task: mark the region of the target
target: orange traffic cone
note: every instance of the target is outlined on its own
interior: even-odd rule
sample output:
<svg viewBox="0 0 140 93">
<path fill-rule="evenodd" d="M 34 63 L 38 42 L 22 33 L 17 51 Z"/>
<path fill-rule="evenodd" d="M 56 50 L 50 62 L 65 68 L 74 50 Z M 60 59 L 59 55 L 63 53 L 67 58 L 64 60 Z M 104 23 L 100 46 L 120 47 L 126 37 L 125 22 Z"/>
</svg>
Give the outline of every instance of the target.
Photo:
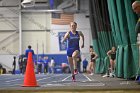
<svg viewBox="0 0 140 93">
<path fill-rule="evenodd" d="M 21 86 L 26 87 L 37 87 L 38 86 L 36 80 L 34 69 L 33 60 L 31 51 L 30 53 L 29 51 L 28 56 L 27 63 L 26 70 L 24 78 L 24 84 Z"/>
</svg>

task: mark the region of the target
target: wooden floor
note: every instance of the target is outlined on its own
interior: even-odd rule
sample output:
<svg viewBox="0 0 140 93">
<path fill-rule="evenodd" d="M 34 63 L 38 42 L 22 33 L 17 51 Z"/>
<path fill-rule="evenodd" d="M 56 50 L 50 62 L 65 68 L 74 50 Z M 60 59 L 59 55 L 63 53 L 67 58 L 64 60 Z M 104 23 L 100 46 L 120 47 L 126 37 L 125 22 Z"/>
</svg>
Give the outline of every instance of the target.
<svg viewBox="0 0 140 93">
<path fill-rule="evenodd" d="M 104 78 L 99 74 L 95 74 L 91 76 L 92 75 L 85 74 L 79 73 L 81 74 L 76 75 L 76 82 L 72 82 L 71 79 L 71 75 L 69 74 L 37 74 L 36 77 L 39 87 L 22 87 L 23 83 L 24 77 L 23 75 L 12 75 L 8 74 L 4 75 L 0 75 L 0 93 L 104 93 L 140 93 L 140 86 L 136 81 L 132 80 L 127 80 L 119 78 L 112 78 L 108 77 Z"/>
</svg>

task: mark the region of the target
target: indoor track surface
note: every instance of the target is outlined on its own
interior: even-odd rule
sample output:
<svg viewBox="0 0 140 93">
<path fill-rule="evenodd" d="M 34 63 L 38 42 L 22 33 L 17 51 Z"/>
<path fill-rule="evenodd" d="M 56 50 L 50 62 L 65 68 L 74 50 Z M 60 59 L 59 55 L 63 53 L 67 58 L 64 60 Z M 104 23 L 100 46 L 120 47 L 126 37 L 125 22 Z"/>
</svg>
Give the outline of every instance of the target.
<svg viewBox="0 0 140 93">
<path fill-rule="evenodd" d="M 134 90 L 139 90 L 140 88 L 140 86 L 136 81 L 132 80 L 127 80 L 114 77 L 114 78 L 107 77 L 103 78 L 100 74 L 96 74 L 92 75 L 93 76 L 87 74 L 79 73 L 80 74 L 76 75 L 76 82 L 73 82 L 71 79 L 71 74 L 36 74 L 36 79 L 39 86 L 37 87 L 22 87 L 24 78 L 24 75 L 16 75 L 6 74 L 0 75 L 0 89 L 0 93 L 2 93 L 1 91 L 14 90 L 51 90 L 55 91 L 64 90 L 81 90 L 79 91 L 86 90 L 92 90 L 109 89 L 117 89 Z M 2 92 L 5 93 L 9 93 L 7 92 Z M 40 92 L 43 93 L 47 93 L 45 92 Z M 15 93 L 13 92 L 12 92 L 10 93 Z M 137 93 L 136 91 L 135 93 Z"/>
</svg>

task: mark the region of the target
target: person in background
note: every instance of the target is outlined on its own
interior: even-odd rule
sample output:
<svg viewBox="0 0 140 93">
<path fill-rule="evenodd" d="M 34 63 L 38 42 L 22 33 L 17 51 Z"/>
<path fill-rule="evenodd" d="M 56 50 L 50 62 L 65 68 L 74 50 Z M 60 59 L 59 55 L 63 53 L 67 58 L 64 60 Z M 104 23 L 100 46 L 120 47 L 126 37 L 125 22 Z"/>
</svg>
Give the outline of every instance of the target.
<svg viewBox="0 0 140 93">
<path fill-rule="evenodd" d="M 12 66 L 13 66 L 13 69 L 12 74 L 15 74 L 16 64 L 16 56 L 12 57 L 14 58 Z"/>
<path fill-rule="evenodd" d="M 40 56 L 38 61 L 37 62 L 38 71 L 37 69 L 39 75 L 40 74 L 42 73 L 42 65 L 44 62 L 42 57 Z"/>
<path fill-rule="evenodd" d="M 140 1 L 135 1 L 134 3 L 133 1 L 132 7 L 133 11 L 137 14 L 139 18 L 135 27 L 136 34 L 138 35 L 139 32 L 140 34 Z"/>
<path fill-rule="evenodd" d="M 108 76 L 113 77 L 114 77 L 114 73 L 113 75 L 114 72 L 116 60 L 116 49 L 113 45 L 112 49 L 107 52 L 108 57 L 109 55 L 110 63 L 110 75 Z"/>
<path fill-rule="evenodd" d="M 67 48 L 67 58 L 70 65 L 70 67 L 72 75 L 72 81 L 76 82 L 74 81 L 76 81 L 75 75 L 78 74 L 77 67 L 77 57 L 78 57 L 80 53 L 79 40 L 82 39 L 82 43 L 81 48 L 84 48 L 84 36 L 82 32 L 80 31 L 75 30 L 77 29 L 77 23 L 75 22 L 71 22 L 70 25 L 70 29 L 64 36 L 63 40 L 61 42 L 63 43 L 66 39 L 68 41 Z"/>
<path fill-rule="evenodd" d="M 138 16 L 139 17 L 137 23 L 135 27 L 135 31 L 137 35 L 137 38 L 136 36 L 137 40 L 137 44 L 139 47 L 139 56 L 140 54 L 140 35 L 138 35 L 140 32 L 140 1 L 134 1 L 132 5 L 132 8 L 133 10 Z M 137 73 L 136 80 L 139 79 L 140 80 L 140 74 L 138 73 Z M 139 65 L 138 63 L 139 67 L 138 70 L 140 68 L 140 58 L 139 60 Z M 136 71 L 138 72 L 140 71 Z M 138 82 L 140 83 L 140 81 Z"/>
<path fill-rule="evenodd" d="M 28 45 L 28 49 L 25 50 L 25 56 L 24 61 L 27 61 L 25 62 L 24 62 L 26 67 L 28 60 L 28 55 L 30 51 L 32 54 L 32 59 L 34 63 L 34 67 L 36 64 L 34 60 L 34 54 L 35 56 L 34 51 L 31 46 L 32 45 Z M 25 70 L 26 72 L 26 69 Z"/>
<path fill-rule="evenodd" d="M 48 67 L 49 59 L 47 55 L 45 58 L 44 56 L 44 73 L 48 73 Z"/>
<path fill-rule="evenodd" d="M 28 47 L 28 49 L 26 49 L 25 53 L 25 57 L 28 58 L 28 53 L 31 52 L 34 57 L 34 51 L 31 46 L 30 44 Z"/>
<path fill-rule="evenodd" d="M 55 64 L 54 58 L 52 56 L 50 63 L 51 73 L 54 74 L 54 70 Z"/>
<path fill-rule="evenodd" d="M 91 59 L 89 63 L 88 70 L 91 76 L 92 74 L 93 76 L 95 69 L 95 61 L 98 56 L 94 51 L 93 48 L 93 46 L 90 46 L 90 50 L 89 48 L 90 53 L 90 57 Z"/>
<path fill-rule="evenodd" d="M 41 73 L 44 74 L 44 56 L 42 56 L 42 60 L 41 65 L 42 63 Z"/>
<path fill-rule="evenodd" d="M 23 65 L 22 63 L 23 74 L 25 74 L 26 70 L 27 63 L 27 59 L 24 54 L 23 59 Z"/>
<path fill-rule="evenodd" d="M 22 55 L 20 55 L 18 61 L 20 72 L 20 74 L 24 74 L 23 71 L 23 59 Z"/>
<path fill-rule="evenodd" d="M 84 73 L 87 72 L 87 68 L 88 62 L 86 59 L 86 57 L 83 61 L 83 71 Z"/>
<path fill-rule="evenodd" d="M 3 67 L 1 63 L 0 66 L 0 74 L 3 74 Z"/>
<path fill-rule="evenodd" d="M 69 73 L 70 72 L 69 67 L 67 63 L 63 63 L 61 64 L 62 70 L 62 72 L 65 73 Z"/>
</svg>

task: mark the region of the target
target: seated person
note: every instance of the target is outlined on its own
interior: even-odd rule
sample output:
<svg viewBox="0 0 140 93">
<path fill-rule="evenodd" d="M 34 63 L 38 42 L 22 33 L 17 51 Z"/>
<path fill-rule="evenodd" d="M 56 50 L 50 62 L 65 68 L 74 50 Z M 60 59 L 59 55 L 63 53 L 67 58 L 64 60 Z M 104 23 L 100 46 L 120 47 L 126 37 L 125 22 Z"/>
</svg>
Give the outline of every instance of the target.
<svg viewBox="0 0 140 93">
<path fill-rule="evenodd" d="M 69 73 L 70 71 L 69 67 L 67 63 L 63 63 L 61 64 L 62 70 L 62 72 L 65 73 Z"/>
</svg>

